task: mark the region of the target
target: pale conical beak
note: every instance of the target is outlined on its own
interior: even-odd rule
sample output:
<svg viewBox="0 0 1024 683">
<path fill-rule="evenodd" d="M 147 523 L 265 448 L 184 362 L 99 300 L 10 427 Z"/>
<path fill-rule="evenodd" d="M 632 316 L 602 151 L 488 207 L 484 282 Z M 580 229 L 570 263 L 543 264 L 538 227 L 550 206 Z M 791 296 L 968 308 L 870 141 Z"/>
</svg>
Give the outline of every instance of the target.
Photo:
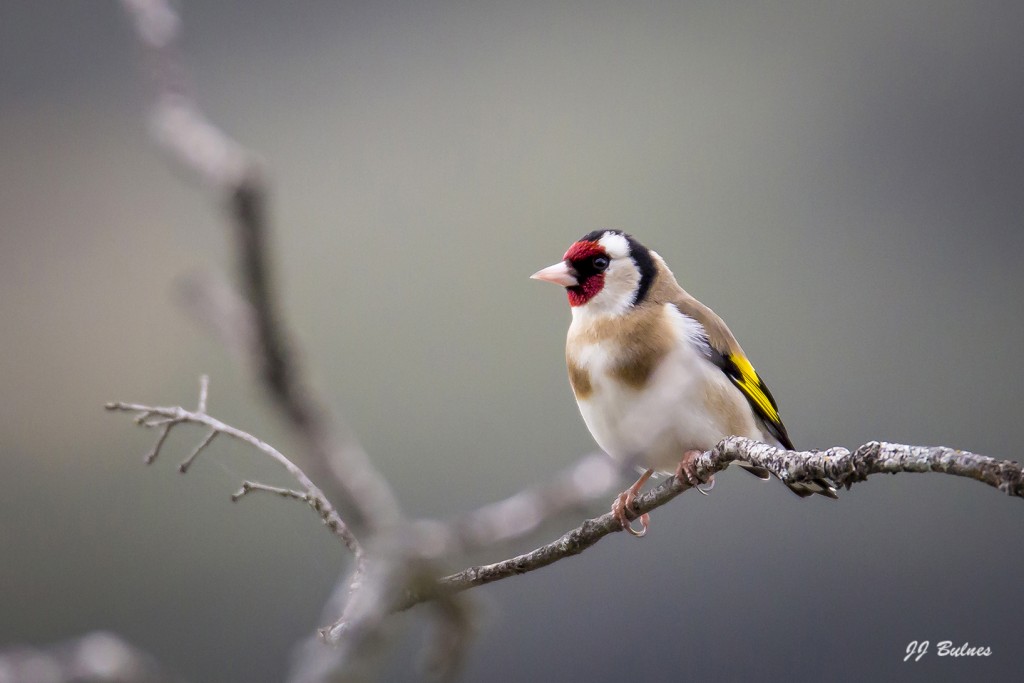
<svg viewBox="0 0 1024 683">
<path fill-rule="evenodd" d="M 565 260 L 541 270 L 531 275 L 531 279 L 535 279 L 549 282 L 566 287 L 576 286 L 579 284 L 576 273 Z"/>
</svg>

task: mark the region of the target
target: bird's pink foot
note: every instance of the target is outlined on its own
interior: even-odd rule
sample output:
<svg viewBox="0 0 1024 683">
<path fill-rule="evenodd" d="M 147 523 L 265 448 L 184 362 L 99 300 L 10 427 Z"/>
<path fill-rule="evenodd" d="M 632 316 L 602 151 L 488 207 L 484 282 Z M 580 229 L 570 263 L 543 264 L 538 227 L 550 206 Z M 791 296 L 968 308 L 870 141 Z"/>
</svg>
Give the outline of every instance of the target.
<svg viewBox="0 0 1024 683">
<path fill-rule="evenodd" d="M 697 474 L 694 464 L 695 459 L 703 454 L 700 450 L 691 450 L 684 453 L 683 457 L 677 467 L 675 473 L 675 477 L 681 482 L 685 482 L 696 489 L 701 494 L 705 495 L 714 488 L 715 480 L 713 476 L 706 481 L 702 480 Z M 707 484 L 707 488 L 702 488 L 701 484 Z"/>
<path fill-rule="evenodd" d="M 646 513 L 641 514 L 639 518 L 642 528 L 639 532 L 633 528 L 627 514 L 642 487 L 653 474 L 653 470 L 647 469 L 633 485 L 618 495 L 612 505 L 611 511 L 621 525 L 624 530 L 637 537 L 643 537 L 647 533 L 650 522 L 650 516 Z"/>
</svg>

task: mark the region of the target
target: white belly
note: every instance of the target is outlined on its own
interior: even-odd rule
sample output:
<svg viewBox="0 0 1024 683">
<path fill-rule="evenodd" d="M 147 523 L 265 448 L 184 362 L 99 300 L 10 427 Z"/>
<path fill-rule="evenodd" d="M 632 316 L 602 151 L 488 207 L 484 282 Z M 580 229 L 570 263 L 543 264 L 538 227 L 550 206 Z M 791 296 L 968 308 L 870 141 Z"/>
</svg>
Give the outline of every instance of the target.
<svg viewBox="0 0 1024 683">
<path fill-rule="evenodd" d="M 761 440 L 766 438 L 741 394 L 722 371 L 707 360 L 696 347 L 689 343 L 681 343 L 666 356 L 652 374 L 646 386 L 637 391 L 611 375 L 613 352 L 606 341 L 583 346 L 577 355 L 577 361 L 589 374 L 594 389 L 586 399 L 577 402 L 588 428 L 600 447 L 619 462 L 671 473 L 687 450 L 709 450 L 725 437 L 734 434 Z M 730 408 L 731 420 L 722 412 L 727 403 Z"/>
</svg>

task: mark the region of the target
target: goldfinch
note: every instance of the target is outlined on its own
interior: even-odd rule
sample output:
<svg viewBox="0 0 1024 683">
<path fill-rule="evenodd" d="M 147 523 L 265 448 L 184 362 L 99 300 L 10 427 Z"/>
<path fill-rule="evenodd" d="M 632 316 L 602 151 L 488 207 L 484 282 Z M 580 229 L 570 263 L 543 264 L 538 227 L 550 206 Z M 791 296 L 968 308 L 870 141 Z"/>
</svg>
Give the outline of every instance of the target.
<svg viewBox="0 0 1024 683">
<path fill-rule="evenodd" d="M 699 484 L 687 465 L 694 454 L 709 450 L 726 436 L 737 435 L 795 450 L 771 393 L 751 364 L 731 331 L 719 316 L 680 287 L 662 257 L 620 230 L 595 230 L 570 246 L 561 261 L 530 276 L 566 287 L 572 318 L 567 337 L 566 358 L 570 383 L 584 421 L 598 445 L 620 464 L 638 466 L 645 472 L 636 483 L 617 497 L 611 508 L 625 529 L 637 536 L 645 535 L 649 522 L 647 515 L 641 517 L 642 531 L 634 531 L 625 514 L 642 486 L 655 471 L 685 476 L 693 485 Z M 818 493 L 835 499 L 835 488 L 826 480 L 786 484 L 801 497 Z M 767 470 L 741 463 L 742 467 L 762 479 L 770 478 Z"/>
</svg>

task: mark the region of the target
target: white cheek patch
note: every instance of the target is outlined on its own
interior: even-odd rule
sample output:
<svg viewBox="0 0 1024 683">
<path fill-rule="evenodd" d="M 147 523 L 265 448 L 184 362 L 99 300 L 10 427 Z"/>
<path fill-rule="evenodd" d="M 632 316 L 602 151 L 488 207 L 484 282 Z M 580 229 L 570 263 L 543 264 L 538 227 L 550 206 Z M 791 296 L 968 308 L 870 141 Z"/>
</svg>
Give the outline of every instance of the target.
<svg viewBox="0 0 1024 683">
<path fill-rule="evenodd" d="M 639 273 L 630 258 L 613 260 L 604 274 L 604 284 L 600 292 L 596 295 L 585 305 L 572 308 L 574 319 L 578 316 L 589 317 L 615 316 L 624 313 L 630 309 L 639 281 Z"/>
<path fill-rule="evenodd" d="M 605 275 L 605 289 L 624 305 L 631 304 L 640 279 L 640 274 L 630 258 L 618 258 L 613 260 Z"/>
</svg>

